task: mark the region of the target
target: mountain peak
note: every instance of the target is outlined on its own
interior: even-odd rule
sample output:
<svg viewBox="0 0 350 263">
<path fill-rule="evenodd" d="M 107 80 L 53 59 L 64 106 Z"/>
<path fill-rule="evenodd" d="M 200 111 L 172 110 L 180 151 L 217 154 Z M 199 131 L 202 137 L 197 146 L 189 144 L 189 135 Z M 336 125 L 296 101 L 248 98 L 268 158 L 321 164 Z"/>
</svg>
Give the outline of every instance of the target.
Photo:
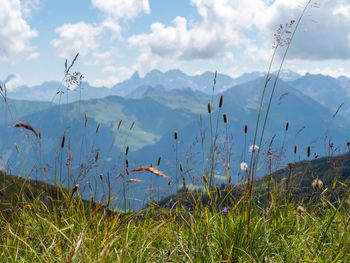
<svg viewBox="0 0 350 263">
<path fill-rule="evenodd" d="M 140 79 L 140 77 L 138 71 L 135 71 L 131 77 L 129 78 L 132 79 Z"/>
</svg>

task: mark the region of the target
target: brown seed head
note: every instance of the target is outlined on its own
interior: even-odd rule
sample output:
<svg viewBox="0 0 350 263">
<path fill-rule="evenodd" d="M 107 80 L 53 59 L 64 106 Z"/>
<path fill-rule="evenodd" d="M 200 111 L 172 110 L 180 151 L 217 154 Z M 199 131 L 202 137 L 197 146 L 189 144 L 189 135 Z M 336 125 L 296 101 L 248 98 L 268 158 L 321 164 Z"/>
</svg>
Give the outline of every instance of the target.
<svg viewBox="0 0 350 263">
<path fill-rule="evenodd" d="M 133 182 L 142 182 L 142 180 L 138 179 L 129 179 L 125 181 L 128 183 Z"/>
<path fill-rule="evenodd" d="M 65 144 L 65 132 L 64 134 L 61 141 L 61 148 L 63 148 Z"/>
<path fill-rule="evenodd" d="M 181 163 L 180 164 L 180 171 L 183 172 L 183 167 Z"/>
<path fill-rule="evenodd" d="M 219 108 L 221 108 L 223 104 L 223 97 L 221 94 L 219 102 Z"/>
<path fill-rule="evenodd" d="M 27 130 L 33 131 L 32 132 L 36 135 L 34 136 L 38 137 L 38 134 L 36 130 L 28 123 L 25 123 L 20 121 L 14 124 L 15 129 L 16 128 L 21 127 Z"/>
<path fill-rule="evenodd" d="M 163 177 L 169 177 L 167 176 L 158 170 L 154 169 L 153 167 L 147 166 L 140 166 L 140 167 L 133 169 L 132 172 L 134 172 L 147 171 L 156 175 L 156 176 Z"/>
<path fill-rule="evenodd" d="M 223 118 L 225 124 L 226 123 L 228 122 L 227 115 L 225 114 L 223 114 Z"/>
<path fill-rule="evenodd" d="M 84 113 L 84 126 L 86 129 L 87 121 L 87 115 L 88 114 Z"/>
<path fill-rule="evenodd" d="M 129 167 L 129 163 L 128 159 L 125 160 L 126 164 L 127 169 Z"/>
<path fill-rule="evenodd" d="M 100 127 L 100 123 L 98 123 L 96 130 L 96 134 L 97 134 Z"/>
<path fill-rule="evenodd" d="M 71 165 L 71 153 L 69 150 L 67 158 L 67 163 L 66 164 L 67 166 Z"/>
<path fill-rule="evenodd" d="M 95 156 L 95 161 L 97 164 L 99 157 L 99 152 L 98 150 Z"/>
<path fill-rule="evenodd" d="M 174 139 L 177 140 L 178 138 L 178 132 L 176 130 L 174 133 Z"/>
<path fill-rule="evenodd" d="M 288 131 L 289 127 L 289 122 L 287 122 L 285 128 L 286 131 Z"/>
<path fill-rule="evenodd" d="M 294 154 L 298 153 L 297 152 L 297 145 L 295 145 L 294 148 Z"/>
<path fill-rule="evenodd" d="M 288 163 L 287 165 L 290 170 L 293 170 L 291 169 L 295 166 L 294 165 L 293 163 Z"/>
<path fill-rule="evenodd" d="M 244 128 L 244 133 L 247 134 L 248 128 L 246 124 Z"/>
<path fill-rule="evenodd" d="M 118 124 L 118 129 L 117 127 L 118 131 L 122 123 L 122 120 L 120 120 Z"/>
<path fill-rule="evenodd" d="M 211 111 L 211 105 L 212 104 L 208 103 L 208 112 L 210 115 Z"/>
<path fill-rule="evenodd" d="M 76 191 L 77 193 L 77 191 L 79 188 L 79 184 L 77 184 L 72 188 L 71 195 L 73 196 Z"/>
<path fill-rule="evenodd" d="M 208 180 L 207 176 L 203 174 L 202 176 L 203 178 L 203 180 L 206 184 L 208 181 Z"/>
<path fill-rule="evenodd" d="M 218 197 L 220 200 L 221 196 L 221 192 L 219 187 L 217 186 L 216 188 Z"/>
<path fill-rule="evenodd" d="M 309 147 L 308 145 L 307 152 L 307 157 L 310 157 L 311 151 L 310 145 Z"/>
<path fill-rule="evenodd" d="M 160 155 L 157 162 L 157 166 L 160 166 L 161 159 Z"/>
<path fill-rule="evenodd" d="M 135 124 L 135 121 L 133 121 L 131 125 L 130 130 L 132 130 Z"/>
<path fill-rule="evenodd" d="M 17 144 L 15 142 L 14 145 L 16 149 L 17 153 L 19 153 L 19 149 Z"/>
<path fill-rule="evenodd" d="M 127 156 L 129 151 L 129 146 L 126 147 L 125 155 Z"/>
</svg>

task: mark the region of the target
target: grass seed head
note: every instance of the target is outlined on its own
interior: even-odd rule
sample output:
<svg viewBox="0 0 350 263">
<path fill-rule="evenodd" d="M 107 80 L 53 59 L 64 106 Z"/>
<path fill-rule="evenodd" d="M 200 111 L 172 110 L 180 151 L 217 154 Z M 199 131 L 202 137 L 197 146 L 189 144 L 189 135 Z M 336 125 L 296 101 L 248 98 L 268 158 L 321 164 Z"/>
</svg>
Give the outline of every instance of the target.
<svg viewBox="0 0 350 263">
<path fill-rule="evenodd" d="M 304 207 L 300 205 L 300 206 L 297 207 L 297 212 L 300 214 L 304 213 L 306 211 Z"/>
<path fill-rule="evenodd" d="M 16 123 L 13 126 L 16 128 L 21 127 L 27 130 L 31 131 L 36 135 L 34 136 L 38 137 L 38 134 L 36 130 L 28 123 L 25 123 L 20 121 Z"/>
<path fill-rule="evenodd" d="M 100 127 L 100 123 L 98 123 L 96 130 L 95 134 L 96 133 L 97 134 Z"/>
<path fill-rule="evenodd" d="M 312 188 L 316 190 L 318 190 L 322 189 L 323 185 L 323 183 L 320 179 L 316 178 L 312 183 Z"/>
<path fill-rule="evenodd" d="M 226 114 L 223 114 L 223 119 L 225 124 L 227 124 L 228 121 L 227 116 Z"/>
<path fill-rule="evenodd" d="M 221 95 L 219 103 L 219 108 L 222 108 L 223 102 L 223 96 Z"/>
</svg>

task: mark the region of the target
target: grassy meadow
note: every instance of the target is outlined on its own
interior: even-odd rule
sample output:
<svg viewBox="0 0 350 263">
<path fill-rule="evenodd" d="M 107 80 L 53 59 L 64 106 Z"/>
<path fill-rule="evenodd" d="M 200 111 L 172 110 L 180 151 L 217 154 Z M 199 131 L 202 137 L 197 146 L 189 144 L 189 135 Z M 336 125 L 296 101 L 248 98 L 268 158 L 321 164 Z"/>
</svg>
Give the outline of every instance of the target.
<svg viewBox="0 0 350 263">
<path fill-rule="evenodd" d="M 279 169 L 284 145 L 277 152 L 270 150 L 273 140 L 266 142 L 265 132 L 268 127 L 271 103 L 278 85 L 278 77 L 305 11 L 310 5 L 310 0 L 297 21 L 293 20 L 279 28 L 275 36 L 275 45 L 264 86 L 259 88 L 260 104 L 256 116 L 256 127 L 248 127 L 255 131 L 253 138 L 247 138 L 247 126 L 242 129 L 242 140 L 253 142 L 245 145 L 250 151 L 241 165 L 239 175 L 235 174 L 229 164 L 230 147 L 228 125 L 230 118 L 222 109 L 225 98 L 214 101 L 214 96 L 217 72 L 213 77 L 213 95 L 211 100 L 202 106 L 207 109 L 208 126 L 197 127 L 206 131 L 207 137 L 202 139 L 203 151 L 203 174 L 192 174 L 179 162 L 178 141 L 181 136 L 176 130 L 169 147 L 174 144 L 176 168 L 172 180 L 159 169 L 160 158 L 157 166 L 147 166 L 131 167 L 128 158 L 129 147 L 122 153 L 125 163 L 118 172 L 113 171 L 110 175 L 121 178 L 122 192 L 115 193 L 108 177 L 100 177 L 103 196 L 98 201 L 93 194 L 85 196 L 81 193 L 89 186 L 77 184 L 79 178 L 70 179 L 73 164 L 82 165 L 76 156 L 74 147 L 70 147 L 70 134 L 67 129 L 65 134 L 56 138 L 56 149 L 52 154 L 55 161 L 51 176 L 55 179 L 53 184 L 30 180 L 28 174 L 13 175 L 5 168 L 0 174 L 0 262 L 229 262 L 350 262 L 350 197 L 349 188 L 350 156 L 348 151 L 341 155 L 335 154 L 335 145 L 328 143 L 325 156 L 319 158 L 311 153 L 310 146 L 305 146 L 305 160 L 288 163 L 283 169 Z M 145 208 L 135 211 L 130 208 L 126 199 L 134 184 L 144 183 L 130 173 L 139 171 L 146 172 L 155 177 L 166 179 L 177 191 L 160 201 L 150 197 Z M 81 85 L 82 75 L 72 70 L 77 62 L 78 54 L 69 65 L 66 60 L 63 85 L 68 88 Z M 227 158 L 224 163 L 225 183 L 217 184 L 215 174 L 218 161 L 217 155 L 219 147 Z M 41 152 L 41 133 L 29 123 L 16 122 L 13 128 L 25 130 L 39 142 L 38 147 Z M 6 97 L 6 87 L 2 86 L 0 91 L 8 111 L 3 113 L 9 123 L 13 118 L 10 108 L 13 102 Z M 84 113 L 84 107 L 79 108 L 79 114 L 85 118 L 76 128 L 86 129 L 87 117 Z M 59 117 L 69 119 L 68 107 L 63 104 Z M 193 187 L 189 178 L 196 176 L 201 183 L 198 187 Z M 124 120 L 132 124 L 125 131 L 129 139 L 134 124 L 131 120 Z M 274 62 L 279 69 L 276 76 L 270 74 Z M 99 167 L 99 150 L 91 158 Z M 295 145 L 292 150 L 295 155 L 301 151 L 301 146 Z M 23 146 L 14 144 L 14 151 L 20 152 Z M 281 61 L 277 61 L 276 51 L 283 53 Z M 83 133 L 85 143 L 95 139 L 87 137 Z M 113 129 L 118 132 L 121 122 L 117 123 Z M 286 119 L 284 130 L 288 132 L 289 124 Z M 68 175 L 67 184 L 59 180 Z M 266 172 L 260 169 L 262 163 L 266 164 Z M 6 133 L 1 133 L 1 140 L 6 140 Z M 271 90 L 267 91 L 268 83 L 273 83 Z M 238 176 L 239 180 L 234 184 L 232 178 Z M 94 129 L 96 135 L 99 131 L 99 124 Z M 223 130 L 219 130 L 219 122 L 223 124 Z M 67 154 L 66 158 L 62 157 L 63 149 Z M 48 102 L 43 108 L 53 106 Z M 350 143 L 344 148 L 349 150 Z M 185 103 L 183 107 L 191 107 Z M 200 112 L 199 108 L 192 111 Z"/>
</svg>

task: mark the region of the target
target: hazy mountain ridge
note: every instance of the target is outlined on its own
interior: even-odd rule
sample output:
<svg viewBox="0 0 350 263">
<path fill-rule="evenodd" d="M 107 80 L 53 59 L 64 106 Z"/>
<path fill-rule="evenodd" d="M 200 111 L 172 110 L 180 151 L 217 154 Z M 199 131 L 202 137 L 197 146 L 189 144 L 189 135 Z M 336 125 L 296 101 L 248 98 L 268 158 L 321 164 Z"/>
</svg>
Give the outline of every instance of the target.
<svg viewBox="0 0 350 263">
<path fill-rule="evenodd" d="M 128 79 L 116 84 L 111 88 L 91 86 L 88 82 L 82 82 L 80 94 L 80 88 L 76 88 L 74 92 L 70 92 L 68 100 L 70 102 L 95 98 L 101 98 L 115 95 L 136 98 L 142 97 L 143 93 L 147 92 L 147 87 L 156 87 L 164 89 L 178 89 L 189 88 L 193 90 L 198 91 L 211 95 L 212 93 L 214 74 L 213 72 L 205 72 L 201 74 L 191 76 L 186 74 L 179 70 L 174 69 L 164 72 L 157 70 L 152 70 L 143 77 L 139 76 L 137 71 Z M 57 92 L 61 91 L 66 94 L 67 89 L 59 81 L 48 81 L 38 85 L 30 87 L 25 84 L 14 89 L 8 90 L 8 97 L 14 99 L 23 100 L 50 101 L 59 102 Z M 263 72 L 252 72 L 250 73 L 245 73 L 235 78 L 219 73 L 217 76 L 215 88 L 216 93 L 225 91 L 233 86 L 244 83 L 256 79 L 267 74 Z M 281 79 L 287 81 L 293 81 L 302 76 L 290 70 L 282 70 L 280 74 Z M 16 76 L 10 74 L 4 82 L 0 82 L 2 85 Z M 67 102 L 67 96 L 64 96 L 60 102 Z M 346 77 L 340 80 L 346 81 Z"/>
</svg>

